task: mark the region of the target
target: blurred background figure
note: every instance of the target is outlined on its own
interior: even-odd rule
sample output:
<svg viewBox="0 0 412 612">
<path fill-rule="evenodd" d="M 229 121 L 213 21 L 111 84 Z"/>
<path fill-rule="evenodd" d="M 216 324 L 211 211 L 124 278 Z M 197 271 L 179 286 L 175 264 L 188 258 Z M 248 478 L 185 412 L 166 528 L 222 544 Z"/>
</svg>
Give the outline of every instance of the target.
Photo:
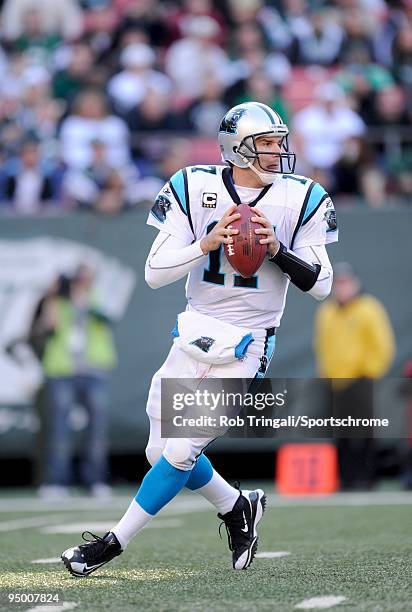
<svg viewBox="0 0 412 612">
<path fill-rule="evenodd" d="M 41 497 L 59 498 L 68 494 L 68 486 L 73 483 L 73 450 L 70 414 L 75 406 L 80 403 L 87 410 L 88 422 L 86 436 L 81 446 L 81 480 L 94 496 L 106 496 L 111 493 L 107 481 L 108 476 L 107 437 L 109 401 L 109 376 L 116 364 L 116 352 L 112 335 L 110 320 L 99 306 L 99 299 L 93 288 L 94 274 L 91 268 L 85 264 L 80 266 L 73 278 L 56 292 L 49 293 L 38 309 L 35 326 L 37 338 L 43 337 L 42 361 L 45 374 L 48 411 L 47 416 L 43 483 L 39 490 Z"/>
<path fill-rule="evenodd" d="M 127 38 L 129 43 L 136 42 L 147 42 L 151 46 L 156 48 L 160 47 L 163 48 L 171 43 L 172 16 L 164 11 L 164 7 L 156 0 L 117 0 L 113 3 L 116 6 L 119 17 L 119 22 L 114 32 L 113 42 L 115 47 L 121 38 L 124 40 Z"/>
<path fill-rule="evenodd" d="M 25 13 L 22 25 L 22 30 L 19 36 L 14 42 L 14 46 L 16 50 L 25 52 L 30 59 L 35 62 L 41 64 L 46 65 L 50 62 L 54 52 L 62 40 L 58 32 L 48 31 L 44 20 L 42 20 L 42 12 L 35 8 L 32 8 Z"/>
<path fill-rule="evenodd" d="M 374 297 L 364 293 L 360 281 L 350 264 L 342 262 L 335 265 L 332 297 L 319 307 L 316 318 L 314 344 L 319 377 L 332 379 L 331 402 L 333 416 L 340 418 L 350 415 L 356 418 L 370 418 L 374 416 L 373 395 L 373 381 L 382 377 L 389 371 L 395 355 L 394 337 L 390 321 L 383 305 Z M 360 437 L 362 433 L 354 428 L 346 431 L 351 432 L 352 438 L 339 438 L 337 442 L 339 454 L 341 485 L 343 489 L 371 488 L 375 481 L 375 462 L 373 437 L 373 429 L 369 433 L 369 437 Z"/>
<path fill-rule="evenodd" d="M 173 87 L 169 78 L 161 72 L 154 69 L 156 56 L 151 47 L 146 44 L 140 43 L 136 43 L 128 46 L 123 50 L 120 56 L 120 63 L 123 70 L 112 77 L 107 86 L 108 93 L 114 103 L 116 110 L 120 113 L 127 113 L 132 107 L 141 103 L 150 89 L 165 96 L 169 96 Z"/>
<path fill-rule="evenodd" d="M 220 32 L 219 24 L 213 18 L 206 16 L 197 16 L 185 21 L 184 29 L 185 37 L 173 43 L 168 50 L 165 59 L 165 70 L 174 83 L 175 95 L 181 98 L 182 103 L 187 103 L 200 95 L 204 89 L 206 79 L 211 76 L 223 85 L 230 76 L 229 60 L 226 53 L 215 41 Z"/>
<path fill-rule="evenodd" d="M 325 10 L 317 10 L 310 13 L 306 28 L 299 32 L 297 39 L 298 43 L 297 47 L 298 63 L 308 65 L 315 64 L 325 66 L 330 66 L 336 63 L 339 55 L 344 37 L 344 31 L 333 15 L 328 15 Z"/>
<path fill-rule="evenodd" d="M 6 162 L 0 170 L 0 205 L 5 206 L 18 214 L 31 215 L 45 210 L 49 207 L 56 209 L 61 208 L 64 203 L 62 197 L 62 183 L 64 172 L 64 167 L 55 163 L 41 159 L 41 152 L 39 142 L 33 138 L 22 143 L 20 151 Z"/>
<path fill-rule="evenodd" d="M 200 96 L 196 98 L 186 111 L 189 118 L 189 125 L 197 134 L 211 138 L 216 134 L 222 117 L 229 108 L 222 99 L 224 88 L 220 82 L 211 75 L 205 79 L 203 91 Z"/>
<path fill-rule="evenodd" d="M 79 42 L 66 47 L 56 62 L 56 69 L 54 73 L 52 85 L 53 96 L 70 104 L 77 95 L 84 89 L 91 85 L 90 80 L 96 59 L 96 55 L 91 47 L 81 42 Z"/>
<path fill-rule="evenodd" d="M 171 133 L 188 131 L 191 126 L 186 116 L 183 112 L 175 111 L 170 104 L 170 97 L 166 93 L 161 91 L 157 88 L 148 88 L 144 95 L 144 98 L 140 100 L 133 106 L 125 116 L 126 121 L 132 133 L 136 134 L 140 132 L 150 133 L 159 132 Z"/>
<path fill-rule="evenodd" d="M 342 156 L 346 142 L 353 137 L 362 138 L 366 130 L 364 123 L 358 114 L 350 108 L 343 91 L 339 86 L 333 83 L 326 83 L 318 86 L 315 93 L 316 99 L 314 103 L 306 107 L 295 115 L 293 122 L 294 143 L 298 154 L 299 173 L 310 176 L 317 172 L 321 175 L 318 180 L 328 189 L 333 188 L 333 169 L 335 165 Z"/>
<path fill-rule="evenodd" d="M 60 0 L 57 2 L 54 0 L 5 0 L 1 14 L 3 35 L 9 40 L 14 41 L 24 34 L 28 23 L 32 24 L 34 19 L 33 15 L 36 14 L 36 23 L 39 23 L 47 34 L 51 34 L 58 35 L 65 39 L 73 39 L 81 35 L 83 27 L 83 18 L 81 9 L 77 0 Z"/>
<path fill-rule="evenodd" d="M 67 199 L 74 205 L 80 208 L 107 214 L 115 214 L 138 203 L 141 196 L 139 192 L 139 174 L 136 167 L 130 163 L 119 168 L 113 165 L 110 161 L 105 143 L 99 140 L 91 142 L 92 156 L 90 164 L 84 169 L 70 169 L 66 174 L 64 179 L 63 190 Z"/>
<path fill-rule="evenodd" d="M 174 40 L 182 38 L 186 35 L 186 27 L 188 22 L 192 19 L 198 17 L 209 17 L 216 21 L 220 29 L 220 34 L 216 36 L 216 42 L 220 45 L 224 46 L 226 42 L 227 32 L 227 24 L 224 16 L 221 11 L 225 10 L 224 3 L 219 3 L 221 6 L 211 0 L 184 0 L 169 16 L 169 20 L 171 31 L 171 35 Z"/>
<path fill-rule="evenodd" d="M 117 169 L 130 161 L 129 139 L 130 135 L 126 123 L 119 117 L 111 114 L 104 95 L 97 90 L 89 89 L 81 92 L 74 101 L 72 113 L 64 119 L 61 125 L 60 135 L 62 156 L 68 167 L 79 168 L 86 168 L 93 160 L 93 143 L 98 139 L 106 145 L 108 161 Z"/>
<path fill-rule="evenodd" d="M 241 101 L 247 82 L 257 74 L 264 78 L 268 87 L 277 87 L 280 91 L 291 76 L 291 65 L 289 59 L 284 53 L 272 50 L 265 36 L 263 29 L 256 22 L 248 22 L 241 25 L 238 30 L 234 33 L 230 50 L 232 59 L 231 68 L 233 84 L 226 91 L 225 97 L 229 105 L 237 104 Z"/>
</svg>

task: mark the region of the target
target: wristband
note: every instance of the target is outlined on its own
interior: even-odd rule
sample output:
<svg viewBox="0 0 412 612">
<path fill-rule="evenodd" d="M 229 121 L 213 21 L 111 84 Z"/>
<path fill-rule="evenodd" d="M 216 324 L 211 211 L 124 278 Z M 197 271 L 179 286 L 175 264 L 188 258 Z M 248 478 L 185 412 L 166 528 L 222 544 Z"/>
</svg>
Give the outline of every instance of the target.
<svg viewBox="0 0 412 612">
<path fill-rule="evenodd" d="M 280 247 L 275 256 L 269 258 L 269 261 L 276 264 L 290 279 L 292 283 L 300 289 L 305 292 L 309 291 L 315 284 L 319 275 L 321 267 L 318 263 L 310 264 L 304 260 L 298 257 L 293 252 L 288 251 L 287 247 L 280 242 Z"/>
</svg>

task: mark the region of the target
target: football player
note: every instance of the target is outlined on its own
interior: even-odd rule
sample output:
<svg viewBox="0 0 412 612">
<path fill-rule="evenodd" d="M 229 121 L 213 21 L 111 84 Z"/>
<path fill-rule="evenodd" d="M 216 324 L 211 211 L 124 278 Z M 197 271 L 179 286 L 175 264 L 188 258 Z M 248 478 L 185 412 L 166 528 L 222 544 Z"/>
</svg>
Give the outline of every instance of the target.
<svg viewBox="0 0 412 612">
<path fill-rule="evenodd" d="M 263 490 L 241 491 L 231 486 L 213 468 L 203 450 L 213 438 L 161 438 L 160 385 L 161 378 L 245 378 L 263 377 L 274 352 L 276 331 L 280 323 L 290 282 L 316 299 L 327 298 L 331 288 L 333 271 L 324 245 L 337 240 L 336 216 L 331 199 L 322 187 L 307 177 L 294 175 L 295 155 L 288 147 L 288 128 L 277 113 L 263 103 L 251 102 L 236 106 L 227 112 L 220 125 L 218 139 L 225 166 L 189 166 L 175 173 L 159 194 L 149 215 L 148 224 L 159 230 L 146 262 L 146 280 L 152 288 L 158 288 L 188 276 L 186 287 L 187 307 L 184 318 L 179 314 L 176 337 L 165 362 L 153 378 L 148 398 L 147 411 L 150 421 L 150 433 L 146 454 L 151 465 L 135 497 L 119 523 L 102 538 L 91 534 L 92 540 L 63 552 L 62 558 L 68 570 L 75 576 L 88 575 L 121 553 L 137 533 L 173 498 L 185 487 L 199 493 L 215 506 L 227 529 L 233 569 L 246 569 L 252 561 L 257 547 L 257 527 L 265 508 L 265 496 Z M 239 217 L 235 209 L 241 202 L 253 207 L 261 243 L 267 245 L 267 258 L 254 276 L 246 279 L 236 274 L 225 257 L 223 245 L 232 243 L 237 231 L 229 226 Z M 213 335 L 213 348 L 192 341 L 185 345 L 181 339 L 193 332 L 200 337 Z M 234 350 L 226 361 L 221 358 L 218 346 L 230 341 L 235 349 L 243 347 L 241 354 Z M 253 337 L 253 343 L 244 343 L 245 337 Z"/>
</svg>

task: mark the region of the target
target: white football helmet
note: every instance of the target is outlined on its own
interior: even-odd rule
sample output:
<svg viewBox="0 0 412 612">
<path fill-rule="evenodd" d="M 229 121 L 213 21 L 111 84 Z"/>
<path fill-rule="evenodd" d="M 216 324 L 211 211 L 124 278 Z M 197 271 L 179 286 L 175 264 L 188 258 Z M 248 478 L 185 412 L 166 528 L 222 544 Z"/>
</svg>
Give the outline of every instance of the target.
<svg viewBox="0 0 412 612">
<path fill-rule="evenodd" d="M 256 102 L 248 102 L 233 107 L 224 116 L 219 127 L 218 140 L 223 160 L 240 168 L 249 168 L 255 172 L 264 184 L 271 184 L 275 179 L 277 174 L 290 174 L 294 172 L 296 161 L 296 155 L 288 150 L 288 137 L 289 131 L 287 125 L 283 123 L 281 117 L 267 105 Z M 275 153 L 279 158 L 279 169 L 275 171 L 270 171 L 260 166 L 259 155 L 267 155 L 267 152 L 259 152 L 256 145 L 256 138 L 264 135 L 271 135 L 282 138 L 282 153 Z M 253 164 L 257 160 L 257 167 Z"/>
</svg>

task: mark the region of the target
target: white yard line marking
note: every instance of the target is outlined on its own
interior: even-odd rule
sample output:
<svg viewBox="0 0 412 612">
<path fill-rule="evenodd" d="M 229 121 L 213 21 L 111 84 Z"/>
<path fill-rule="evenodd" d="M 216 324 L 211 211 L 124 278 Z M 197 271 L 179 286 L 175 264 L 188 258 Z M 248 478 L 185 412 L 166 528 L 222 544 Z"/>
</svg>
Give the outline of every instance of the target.
<svg viewBox="0 0 412 612">
<path fill-rule="evenodd" d="M 396 491 L 392 492 L 378 491 L 379 492 L 356 493 L 338 493 L 327 496 L 299 497 L 286 497 L 273 493 L 267 494 L 267 500 L 270 507 L 281 508 L 323 506 L 333 507 L 358 506 L 393 506 L 412 505 L 412 496 L 410 492 Z M 124 511 L 128 507 L 132 495 L 128 496 L 123 495 L 107 501 L 97 501 L 86 496 L 75 496 L 64 501 L 64 505 L 48 502 L 31 497 L 7 498 L 0 499 L 0 512 L 34 512 L 65 513 L 73 511 L 102 512 Z M 211 510 L 211 505 L 199 496 L 183 494 L 173 501 L 163 510 L 163 514 L 174 515 Z"/>
<path fill-rule="evenodd" d="M 347 598 L 343 596 L 322 596 L 318 597 L 315 597 L 303 600 L 303 601 L 295 606 L 295 609 L 309 610 L 310 609 L 328 609 L 338 605 L 343 602 L 347 600 Z"/>
<path fill-rule="evenodd" d="M 265 552 L 266 551 L 262 552 L 256 553 L 255 558 L 280 558 L 285 557 L 290 555 L 291 553 L 287 551 L 269 551 Z"/>
<path fill-rule="evenodd" d="M 146 528 L 176 528 L 182 526 L 183 522 L 183 521 L 176 519 L 172 519 L 168 520 L 160 520 L 152 522 L 149 523 Z"/>
<path fill-rule="evenodd" d="M 53 558 L 36 559 L 31 561 L 32 564 L 48 564 L 57 563 L 61 561 L 60 557 L 51 557 Z"/>
<path fill-rule="evenodd" d="M 276 508 L 309 507 L 326 507 L 367 506 L 387 506 L 412 505 L 412 495 L 408 492 L 367 492 L 363 493 L 337 493 L 332 495 L 298 496 L 284 497 L 277 494 L 270 494 L 266 496 L 270 506 Z"/>
<path fill-rule="evenodd" d="M 82 522 L 59 524 L 41 528 L 39 532 L 46 534 L 63 534 L 80 533 L 86 530 L 94 532 L 106 532 L 113 528 L 113 527 L 117 520 L 114 519 L 110 521 L 97 521 L 91 522 L 86 519 Z M 182 526 L 182 521 L 176 519 L 162 520 L 160 519 L 150 523 L 145 528 L 174 528 Z"/>
<path fill-rule="evenodd" d="M 110 501 L 103 500 L 97 501 L 86 496 L 79 496 L 66 499 L 63 505 L 53 502 L 30 498 L 14 498 L 0 499 L 0 512 L 48 512 L 52 513 L 61 512 L 67 513 L 73 511 L 101 512 L 110 513 L 114 510 L 125 511 L 129 505 L 133 494 L 126 496 L 113 497 Z M 171 515 L 174 514 L 182 514 L 198 510 L 203 510 L 211 508 L 210 504 L 200 496 L 190 495 L 182 495 L 171 502 L 162 512 Z"/>
<path fill-rule="evenodd" d="M 0 532 L 5 532 L 36 527 L 44 525 L 50 524 L 51 521 L 62 521 L 62 515 L 52 515 L 44 516 L 18 519 L 7 521 L 0 522 Z"/>
<path fill-rule="evenodd" d="M 74 602 L 63 602 L 62 604 L 56 605 L 42 605 L 36 606 L 27 610 L 26 612 L 59 612 L 67 610 L 71 610 L 77 607 L 79 605 Z"/>
</svg>

